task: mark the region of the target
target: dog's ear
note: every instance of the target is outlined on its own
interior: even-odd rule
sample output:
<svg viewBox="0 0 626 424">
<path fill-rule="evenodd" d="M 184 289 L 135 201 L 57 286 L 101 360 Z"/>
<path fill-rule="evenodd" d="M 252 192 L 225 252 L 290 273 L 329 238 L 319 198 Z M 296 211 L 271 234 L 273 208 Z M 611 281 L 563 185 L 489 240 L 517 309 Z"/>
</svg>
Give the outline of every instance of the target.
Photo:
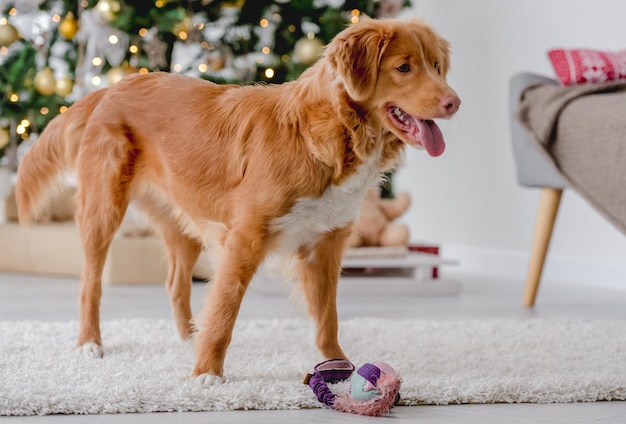
<svg viewBox="0 0 626 424">
<path fill-rule="evenodd" d="M 440 73 L 444 79 L 445 79 L 450 68 L 450 52 L 451 48 L 450 43 L 446 40 L 438 36 L 438 42 L 437 42 L 440 52 L 441 56 L 440 65 L 439 63 L 440 69 Z"/>
<path fill-rule="evenodd" d="M 362 101 L 372 95 L 378 78 L 379 67 L 390 38 L 390 32 L 380 23 L 372 19 L 365 19 L 360 22 L 351 26 L 338 34 L 326 48 L 324 57 L 341 78 L 350 97 L 356 101 Z"/>
</svg>

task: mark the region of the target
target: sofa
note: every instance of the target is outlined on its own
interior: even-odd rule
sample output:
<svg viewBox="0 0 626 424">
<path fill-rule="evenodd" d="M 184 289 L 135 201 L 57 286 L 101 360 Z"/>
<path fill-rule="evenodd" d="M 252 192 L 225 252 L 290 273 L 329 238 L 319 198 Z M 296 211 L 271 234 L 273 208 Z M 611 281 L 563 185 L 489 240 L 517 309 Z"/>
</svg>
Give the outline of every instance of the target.
<svg viewBox="0 0 626 424">
<path fill-rule="evenodd" d="M 522 303 L 526 307 L 534 306 L 562 194 L 565 189 L 575 190 L 622 233 L 626 233 L 626 80 L 563 86 L 555 79 L 533 73 L 515 74 L 510 80 L 510 124 L 513 154 L 516 168 L 517 181 L 522 186 L 541 190 Z"/>
</svg>

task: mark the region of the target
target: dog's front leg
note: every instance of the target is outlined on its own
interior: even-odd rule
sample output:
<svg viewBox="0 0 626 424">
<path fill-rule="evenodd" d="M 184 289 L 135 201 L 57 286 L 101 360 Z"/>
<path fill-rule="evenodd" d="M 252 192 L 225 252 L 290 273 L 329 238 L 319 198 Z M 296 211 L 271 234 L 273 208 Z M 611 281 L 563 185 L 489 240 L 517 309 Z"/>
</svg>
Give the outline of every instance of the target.
<svg viewBox="0 0 626 424">
<path fill-rule="evenodd" d="M 326 359 L 342 358 L 347 359 L 338 342 L 338 317 L 336 305 L 337 289 L 345 243 L 350 233 L 350 227 L 334 230 L 321 236 L 315 244 L 301 249 L 298 253 L 299 261 L 300 281 L 307 301 L 309 313 L 317 325 L 317 334 L 316 341 L 318 349 Z"/>
<path fill-rule="evenodd" d="M 200 384 L 211 384 L 221 380 L 226 352 L 231 340 L 233 330 L 243 297 L 250 282 L 258 266 L 265 256 L 266 252 L 266 238 L 262 232 L 247 228 L 240 227 L 230 231 L 225 239 L 223 252 L 208 297 L 204 312 L 199 324 L 199 331 L 195 334 L 196 359 L 193 374 Z"/>
</svg>

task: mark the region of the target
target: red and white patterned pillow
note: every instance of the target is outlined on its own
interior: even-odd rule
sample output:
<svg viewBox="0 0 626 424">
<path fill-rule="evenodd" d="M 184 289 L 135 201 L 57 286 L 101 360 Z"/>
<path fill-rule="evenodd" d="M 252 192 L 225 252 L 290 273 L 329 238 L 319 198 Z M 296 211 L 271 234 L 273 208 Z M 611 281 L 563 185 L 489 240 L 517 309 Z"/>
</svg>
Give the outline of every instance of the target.
<svg viewBox="0 0 626 424">
<path fill-rule="evenodd" d="M 590 83 L 598 83 L 614 81 L 622 79 L 626 79 L 626 50 L 612 52 L 587 49 L 553 49 L 548 52 L 548 56 L 559 79 L 563 85 L 568 85 Z"/>
</svg>

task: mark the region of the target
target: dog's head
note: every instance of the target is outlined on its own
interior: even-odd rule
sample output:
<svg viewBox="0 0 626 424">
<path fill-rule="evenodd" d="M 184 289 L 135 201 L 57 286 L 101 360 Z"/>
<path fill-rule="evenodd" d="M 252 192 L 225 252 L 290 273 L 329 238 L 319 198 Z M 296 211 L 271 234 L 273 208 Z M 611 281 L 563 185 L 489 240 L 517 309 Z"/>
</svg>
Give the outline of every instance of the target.
<svg viewBox="0 0 626 424">
<path fill-rule="evenodd" d="M 450 44 L 439 36 L 426 23 L 416 20 L 402 21 L 365 19 L 339 33 L 326 48 L 325 58 L 342 82 L 348 94 L 353 100 L 379 116 L 384 127 L 405 143 L 415 147 L 424 147 L 431 156 L 438 156 L 444 152 L 445 144 L 441 132 L 432 119 L 452 117 L 459 108 L 460 100 L 456 93 L 445 81 L 450 64 L 449 57 Z"/>
</svg>

